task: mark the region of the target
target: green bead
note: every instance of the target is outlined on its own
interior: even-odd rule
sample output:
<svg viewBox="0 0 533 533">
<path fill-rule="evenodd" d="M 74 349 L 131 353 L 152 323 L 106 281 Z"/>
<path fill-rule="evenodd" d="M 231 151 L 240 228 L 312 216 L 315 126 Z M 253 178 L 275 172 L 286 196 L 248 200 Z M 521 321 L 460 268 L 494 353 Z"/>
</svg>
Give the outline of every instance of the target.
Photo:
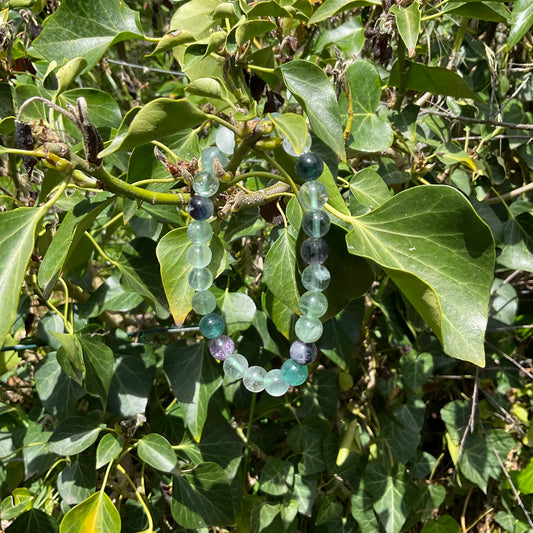
<svg viewBox="0 0 533 533">
<path fill-rule="evenodd" d="M 210 173 L 205 171 L 200 171 L 194 176 L 193 181 L 193 188 L 196 193 L 201 196 L 210 197 L 216 194 L 218 190 L 219 186 L 219 181 L 217 177 Z"/>
<path fill-rule="evenodd" d="M 213 281 L 213 275 L 209 269 L 205 268 L 193 268 L 188 276 L 188 282 L 191 288 L 197 291 L 204 291 L 208 289 L 211 285 Z"/>
<path fill-rule="evenodd" d="M 199 291 L 195 293 L 192 299 L 192 307 L 195 312 L 201 315 L 205 315 L 215 310 L 216 306 L 216 297 L 210 291 L 207 290 L 203 291 Z"/>
<path fill-rule="evenodd" d="M 328 302 L 326 297 L 321 291 L 309 291 L 300 296 L 299 305 L 300 309 L 303 314 L 314 318 L 319 318 L 325 314 L 328 308 Z"/>
<path fill-rule="evenodd" d="M 238 353 L 234 353 L 225 359 L 223 365 L 223 369 L 226 376 L 231 379 L 240 379 L 248 368 L 248 362 L 246 358 L 242 355 Z"/>
<path fill-rule="evenodd" d="M 301 226 L 304 233 L 310 237 L 319 238 L 327 234 L 330 228 L 330 218 L 323 210 L 309 210 L 303 216 Z"/>
<path fill-rule="evenodd" d="M 208 222 L 204 221 L 192 220 L 189 224 L 187 230 L 187 234 L 190 240 L 195 244 L 205 244 L 209 242 L 212 237 L 213 233 L 211 226 Z"/>
<path fill-rule="evenodd" d="M 243 376 L 243 384 L 248 391 L 256 393 L 263 391 L 265 387 L 264 383 L 264 379 L 266 374 L 266 370 L 259 366 L 252 366 L 245 370 Z"/>
<path fill-rule="evenodd" d="M 324 291 L 329 286 L 330 280 L 330 272 L 325 266 L 318 264 L 313 264 L 306 267 L 303 271 L 301 277 L 302 283 L 306 290 L 312 291 L 310 290 Z"/>
<path fill-rule="evenodd" d="M 290 385 L 283 379 L 282 372 L 279 368 L 268 371 L 264 379 L 264 383 L 265 391 L 272 396 L 277 397 L 281 396 L 286 393 Z"/>
<path fill-rule="evenodd" d="M 192 244 L 187 251 L 187 260 L 189 264 L 193 267 L 198 268 L 202 268 L 208 266 L 211 261 L 212 255 L 212 250 L 206 245 Z"/>
<path fill-rule="evenodd" d="M 309 152 L 299 156 L 295 164 L 295 170 L 298 176 L 304 181 L 316 180 L 322 173 L 324 168 L 324 164 L 322 159 L 317 153 Z"/>
<path fill-rule="evenodd" d="M 300 203 L 304 209 L 313 210 L 321 209 L 326 203 L 328 199 L 328 193 L 326 188 L 320 181 L 311 181 L 303 184 L 299 190 L 298 197 Z"/>
<path fill-rule="evenodd" d="M 287 359 L 283 364 L 281 368 L 282 378 L 290 385 L 297 386 L 303 384 L 307 380 L 308 374 L 308 370 L 307 366 L 301 365 L 296 363 L 291 359 Z"/>
<path fill-rule="evenodd" d="M 224 168 L 228 164 L 228 159 L 226 155 L 216 147 L 209 147 L 203 151 L 200 160 L 204 170 L 211 173 L 213 172 L 213 166 L 214 158 L 216 157 Z"/>
<path fill-rule="evenodd" d="M 225 327 L 225 322 L 224 318 L 220 315 L 216 313 L 208 313 L 200 319 L 199 327 L 200 331 L 205 338 L 212 339 L 218 337 L 223 334 Z"/>
<path fill-rule="evenodd" d="M 317 318 L 315 318 L 304 315 L 299 318 L 296 322 L 295 327 L 295 333 L 299 340 L 308 343 L 312 343 L 318 341 L 322 335 L 323 329 L 322 322 Z"/>
</svg>

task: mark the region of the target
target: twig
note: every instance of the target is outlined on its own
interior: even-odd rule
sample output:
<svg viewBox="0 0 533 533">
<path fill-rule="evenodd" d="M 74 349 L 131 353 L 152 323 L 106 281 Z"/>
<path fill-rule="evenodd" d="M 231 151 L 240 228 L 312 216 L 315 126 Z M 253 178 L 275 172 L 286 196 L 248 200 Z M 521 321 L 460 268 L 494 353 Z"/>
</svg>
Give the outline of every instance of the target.
<svg viewBox="0 0 533 533">
<path fill-rule="evenodd" d="M 470 123 L 479 124 L 484 124 L 499 127 L 522 130 L 533 131 L 533 124 L 521 124 L 506 122 L 501 122 L 488 119 L 478 119 L 460 115 L 455 115 L 449 112 L 443 112 L 431 110 L 421 110 L 420 115 L 434 115 L 439 116 L 453 120 L 457 120 Z"/>
<path fill-rule="evenodd" d="M 458 466 L 463 452 L 468 432 L 473 433 L 474 430 L 475 416 L 477 406 L 478 396 L 478 369 L 476 366 L 476 373 L 474 383 L 474 389 L 472 395 L 472 405 L 470 414 L 468 422 L 460 442 L 459 452 L 457 458 L 457 464 Z M 455 478 L 455 471 L 454 476 Z"/>
<path fill-rule="evenodd" d="M 486 345 L 493 350 L 494 350 L 514 365 L 528 377 L 533 380 L 533 374 L 526 369 L 516 361 L 510 356 L 486 340 L 485 341 L 485 345 Z"/>
<path fill-rule="evenodd" d="M 531 183 L 513 190 L 498 197 L 490 197 L 484 200 L 485 203 L 490 204 L 494 204 L 499 203 L 503 200 L 508 201 L 506 200 L 511 200 L 525 193 L 533 190 L 533 181 Z"/>
</svg>

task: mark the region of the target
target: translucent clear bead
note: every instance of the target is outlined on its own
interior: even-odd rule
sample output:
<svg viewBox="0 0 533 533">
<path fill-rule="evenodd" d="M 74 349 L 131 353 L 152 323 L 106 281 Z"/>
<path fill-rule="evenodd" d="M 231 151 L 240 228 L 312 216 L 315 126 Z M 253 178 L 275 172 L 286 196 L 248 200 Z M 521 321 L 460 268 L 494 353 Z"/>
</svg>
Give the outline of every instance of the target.
<svg viewBox="0 0 533 533">
<path fill-rule="evenodd" d="M 213 339 L 220 336 L 224 332 L 225 326 L 225 322 L 224 318 L 220 315 L 216 313 L 210 313 L 202 317 L 199 324 L 199 329 L 203 336 L 209 339 Z"/>
<path fill-rule="evenodd" d="M 309 152 L 298 157 L 295 164 L 295 169 L 298 176 L 305 181 L 316 180 L 322 173 L 324 169 L 324 164 L 322 159 L 317 153 Z"/>
<path fill-rule="evenodd" d="M 264 383 L 264 379 L 266 375 L 266 370 L 259 366 L 252 366 L 245 370 L 243 377 L 243 383 L 246 389 L 252 392 L 257 393 L 263 391 L 265 387 Z"/>
<path fill-rule="evenodd" d="M 313 210 L 321 209 L 326 203 L 328 199 L 328 193 L 326 188 L 320 181 L 310 181 L 312 182 L 307 182 L 302 185 L 299 191 L 298 196 L 300 203 L 304 209 Z"/>
<path fill-rule="evenodd" d="M 222 335 L 218 337 L 211 340 L 209 344 L 209 350 L 211 354 L 214 358 L 218 360 L 223 361 L 232 355 L 235 349 L 234 341 L 229 337 L 225 335 Z"/>
<path fill-rule="evenodd" d="M 218 190 L 219 186 L 219 181 L 217 177 L 210 173 L 205 171 L 200 171 L 194 176 L 193 183 L 193 188 L 195 192 L 201 196 L 208 197 L 215 195 Z"/>
<path fill-rule="evenodd" d="M 213 215 L 214 211 L 214 204 L 209 198 L 202 196 L 197 195 L 191 198 L 188 207 L 188 211 L 191 217 L 196 220 L 203 221 L 207 220 Z"/>
<path fill-rule="evenodd" d="M 331 224 L 329 216 L 323 210 L 311 210 L 304 213 L 302 220 L 302 229 L 307 236 L 317 238 L 322 237 L 328 233 Z"/>
<path fill-rule="evenodd" d="M 310 317 L 304 315 L 297 320 L 295 324 L 295 333 L 299 340 L 308 343 L 313 343 L 320 339 L 321 335 L 322 337 L 323 327 L 322 322 L 317 318 Z"/>
<path fill-rule="evenodd" d="M 310 317 L 319 318 L 327 312 L 328 306 L 328 302 L 326 297 L 321 291 L 307 291 L 299 298 L 299 306 L 302 314 Z"/>
<path fill-rule="evenodd" d="M 327 243 L 324 239 L 310 237 L 303 241 L 300 250 L 300 254 L 303 260 L 308 264 L 321 264 L 327 259 L 329 252 L 329 248 Z"/>
<path fill-rule="evenodd" d="M 303 286 L 308 290 L 324 291 L 329 285 L 331 277 L 329 270 L 321 264 L 313 264 L 306 267 L 302 272 L 301 279 Z"/>
<path fill-rule="evenodd" d="M 265 391 L 272 396 L 277 397 L 281 396 L 287 392 L 289 385 L 283 378 L 282 373 L 280 369 L 274 369 L 267 372 L 267 373 L 264 379 L 264 383 Z"/>
<path fill-rule="evenodd" d="M 193 267 L 198 268 L 202 268 L 208 266 L 211 261 L 212 256 L 212 252 L 210 248 L 206 245 L 192 244 L 187 251 L 187 260 L 189 264 Z"/>
<path fill-rule="evenodd" d="M 232 379 L 238 379 L 242 378 L 244 373 L 248 368 L 248 362 L 246 358 L 242 355 L 238 353 L 233 354 L 225 359 L 223 364 L 223 368 L 225 375 Z"/>
<path fill-rule="evenodd" d="M 189 224 L 187 230 L 187 234 L 190 240 L 195 244 L 204 244 L 208 243 L 212 239 L 213 231 L 209 223 L 205 221 L 193 220 Z"/>
<path fill-rule="evenodd" d="M 192 298 L 192 307 L 195 312 L 201 315 L 205 315 L 214 311 L 216 307 L 216 299 L 214 295 L 209 290 L 205 290 L 196 292 Z"/>
<path fill-rule="evenodd" d="M 208 268 L 193 268 L 188 276 L 188 282 L 190 286 L 197 291 L 206 291 L 211 285 L 213 281 L 213 275 Z"/>
<path fill-rule="evenodd" d="M 228 164 L 228 159 L 226 155 L 220 150 L 216 147 L 209 147 L 203 151 L 200 159 L 202 164 L 203 169 L 211 173 L 213 172 L 213 163 L 215 156 L 224 168 Z"/>
<path fill-rule="evenodd" d="M 295 340 L 291 345 L 290 350 L 290 356 L 292 360 L 300 365 L 306 365 L 311 363 L 315 361 L 317 356 L 317 346 L 313 343 L 306 343 L 299 340 Z"/>
<path fill-rule="evenodd" d="M 216 142 L 217 148 L 225 154 L 232 154 L 234 150 L 235 144 L 235 134 L 229 129 L 223 126 L 219 126 L 216 131 Z"/>
<path fill-rule="evenodd" d="M 307 366 L 302 365 L 298 364 L 291 359 L 287 359 L 282 365 L 281 370 L 283 378 L 289 385 L 297 386 L 303 384 L 306 380 L 308 376 L 308 370 Z"/>
</svg>

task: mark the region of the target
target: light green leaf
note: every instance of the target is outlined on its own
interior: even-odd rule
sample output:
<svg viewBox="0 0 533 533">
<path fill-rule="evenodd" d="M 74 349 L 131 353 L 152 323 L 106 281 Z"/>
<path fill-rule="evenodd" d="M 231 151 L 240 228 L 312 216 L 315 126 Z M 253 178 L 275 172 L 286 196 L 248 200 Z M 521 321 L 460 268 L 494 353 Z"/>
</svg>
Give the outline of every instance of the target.
<svg viewBox="0 0 533 533">
<path fill-rule="evenodd" d="M 118 150 L 128 150 L 172 134 L 178 131 L 197 126 L 207 119 L 207 115 L 185 99 L 175 100 L 168 98 L 160 98 L 151 101 L 140 109 L 127 128 L 121 126 L 119 130 L 121 133 L 115 137 L 111 143 L 98 155 L 102 158 L 113 153 Z"/>
<path fill-rule="evenodd" d="M 26 488 L 15 488 L 10 495 L 5 497 L 2 501 L 0 512 L 3 520 L 13 520 L 26 511 L 31 510 L 34 499 L 34 495 Z"/>
<path fill-rule="evenodd" d="M 461 193 L 448 186 L 420 186 L 400 193 L 374 211 L 354 219 L 354 230 L 346 236 L 349 252 L 372 260 L 382 266 L 425 320 L 442 343 L 446 353 L 455 358 L 470 361 L 480 366 L 484 366 L 484 339 L 495 258 L 494 244 L 491 232 Z"/>
<path fill-rule="evenodd" d="M 391 146 L 393 139 L 393 130 L 385 118 L 379 117 L 376 113 L 381 97 L 381 83 L 379 75 L 374 65 L 368 61 L 359 60 L 349 66 L 346 72 L 346 77 L 349 83 L 353 109 L 353 122 L 351 130 L 354 140 L 350 143 L 350 148 L 360 151 L 375 152 L 383 150 Z"/>
<path fill-rule="evenodd" d="M 77 460 L 72 462 L 64 468 L 59 474 L 57 480 L 57 486 L 59 494 L 65 503 L 69 505 L 74 505 L 80 503 L 94 493 L 95 490 L 96 478 L 94 456 L 80 455 Z"/>
<path fill-rule="evenodd" d="M 184 528 L 195 530 L 212 526 L 232 525 L 234 521 L 233 500 L 229 480 L 221 467 L 215 463 L 205 462 L 197 465 L 188 472 L 178 477 L 173 477 L 173 485 L 171 507 L 171 512 L 174 519 Z"/>
<path fill-rule="evenodd" d="M 206 420 L 209 401 L 214 392 L 218 389 L 222 382 L 221 374 L 212 358 L 204 353 L 204 347 L 203 343 L 188 346 L 179 340 L 169 345 L 165 351 L 164 368 L 170 382 L 171 388 L 181 405 L 186 423 L 194 439 L 198 442 L 202 435 L 202 431 Z"/>
<path fill-rule="evenodd" d="M 504 239 L 502 252 L 497 259 L 498 263 L 509 268 L 533 272 L 533 211 L 529 202 L 516 201 L 511 206 L 508 219 L 504 224 Z"/>
<path fill-rule="evenodd" d="M 46 19 L 41 33 L 34 41 L 30 52 L 49 61 L 55 60 L 58 64 L 62 64 L 64 59 L 70 60 L 81 56 L 87 60 L 86 70 L 91 69 L 98 61 L 110 46 L 124 40 L 129 39 L 143 37 L 139 19 L 139 13 L 128 8 L 122 0 L 95 0 L 88 2 L 81 0 L 64 0 L 53 14 Z"/>
<path fill-rule="evenodd" d="M 30 510 L 20 515 L 8 528 L 9 533 L 33 533 L 37 532 L 42 533 L 57 533 L 59 530 L 57 522 L 43 511 L 35 509 L 30 509 Z"/>
<path fill-rule="evenodd" d="M 49 331 L 61 344 L 61 346 L 57 353 L 57 359 L 63 369 L 72 379 L 81 384 L 85 372 L 85 368 L 81 346 L 78 337 L 74 334 Z"/>
<path fill-rule="evenodd" d="M 84 385 L 88 393 L 97 396 L 101 399 L 103 407 L 105 408 L 109 389 L 113 372 L 114 358 L 112 350 L 103 342 L 102 337 L 85 335 L 79 335 L 79 340 L 82 350 L 86 373 Z"/>
<path fill-rule="evenodd" d="M 122 438 L 119 439 L 114 433 L 106 433 L 102 438 L 98 444 L 96 452 L 96 470 L 107 464 L 119 455 L 123 447 L 124 443 Z"/>
<path fill-rule="evenodd" d="M 80 453 L 92 445 L 97 439 L 99 434 L 103 427 L 94 417 L 86 416 L 72 416 L 62 421 L 49 438 L 49 449 L 53 452 L 63 456 L 74 455 Z"/>
<path fill-rule="evenodd" d="M 396 24 L 401 37 L 408 51 L 409 59 L 415 55 L 415 49 L 420 29 L 420 10 L 418 2 L 415 1 L 406 8 L 401 8 L 395 4 L 390 8 L 389 12 L 396 15 Z"/>
<path fill-rule="evenodd" d="M 91 121 L 97 128 L 104 127 L 109 127 L 116 128 L 120 126 L 122 118 L 119 106 L 117 100 L 108 93 L 94 88 L 78 88 L 64 92 L 59 99 L 60 103 L 64 106 L 68 103 L 76 106 L 78 98 L 83 97 L 87 102 L 89 117 Z M 70 123 L 65 122 L 65 126 L 70 126 Z M 73 126 L 72 131 L 78 133 Z"/>
<path fill-rule="evenodd" d="M 269 117 L 280 134 L 281 134 L 286 138 L 293 148 L 296 154 L 301 154 L 303 151 L 306 145 L 308 137 L 308 126 L 303 116 L 292 113 L 285 113 L 285 114 L 274 116 L 269 115 Z"/>
<path fill-rule="evenodd" d="M 38 224 L 45 212 L 44 208 L 19 208 L 15 210 L 0 213 L 0 227 L 2 231 L 0 235 L 0 300 L 1 304 L 0 313 L 0 343 L 3 343 L 16 316 L 19 295 L 26 270 L 33 248 L 35 231 Z"/>
<path fill-rule="evenodd" d="M 350 191 L 358 202 L 372 210 L 380 206 L 391 198 L 391 193 L 388 187 L 382 178 L 374 169 L 367 167 L 356 173 L 350 180 Z"/>
<path fill-rule="evenodd" d="M 190 43 L 196 39 L 190 32 L 179 29 L 177 29 L 168 33 L 161 38 L 158 42 L 153 52 L 146 56 L 149 57 L 159 53 L 162 53 L 172 49 L 175 47 Z"/>
<path fill-rule="evenodd" d="M 107 494 L 102 489 L 67 512 L 60 524 L 60 533 L 78 533 L 82 532 L 115 533 L 120 533 L 121 529 L 121 522 L 120 515 Z"/>
<path fill-rule="evenodd" d="M 320 53 L 326 46 L 332 44 L 339 48 L 344 52 L 346 56 L 354 56 L 360 53 L 365 43 L 364 31 L 364 27 L 362 23 L 361 17 L 355 17 L 345 23 L 331 29 L 323 30 L 320 35 L 315 46 L 316 54 Z"/>
<path fill-rule="evenodd" d="M 533 3 L 529 0 L 517 0 L 513 3 L 513 7 L 511 15 L 511 29 L 508 40 L 507 45 L 508 50 L 516 45 L 529 30 L 533 24 Z"/>
<path fill-rule="evenodd" d="M 279 67 L 287 87 L 302 106 L 306 113 L 314 133 L 337 154 L 340 159 L 344 161 L 346 157 L 344 145 L 343 130 L 335 91 L 332 84 L 322 69 L 310 61 L 300 60 L 292 60 Z"/>
<path fill-rule="evenodd" d="M 64 92 L 70 85 L 81 73 L 87 66 L 87 60 L 83 57 L 75 57 L 57 70 L 56 75 L 58 82 L 58 87 L 56 94 L 58 95 Z"/>
<path fill-rule="evenodd" d="M 247 295 L 242 293 L 230 292 L 224 291 L 221 298 L 216 299 L 226 323 L 226 334 L 231 335 L 236 332 L 243 331 L 247 329 L 252 324 L 256 310 L 256 306 L 253 300 Z"/>
<path fill-rule="evenodd" d="M 444 143 L 439 146 L 435 152 L 439 160 L 446 165 L 452 165 L 462 163 L 468 166 L 472 170 L 476 171 L 476 166 L 471 157 L 466 154 L 460 147 L 455 144 L 450 142 L 451 143 Z"/>
<path fill-rule="evenodd" d="M 331 17 L 342 11 L 345 11 L 357 7 L 364 6 L 381 5 L 381 0 L 326 0 L 314 13 L 309 20 L 309 24 L 315 24 Z"/>
<path fill-rule="evenodd" d="M 533 494 L 533 459 L 531 459 L 526 467 L 518 473 L 516 477 L 517 487 L 519 491 L 525 494 Z"/>
<path fill-rule="evenodd" d="M 179 469 L 177 465 L 177 457 L 170 443 L 163 436 L 156 433 L 151 433 L 142 437 L 138 443 L 137 452 L 140 460 L 146 463 L 157 470 L 169 473 L 173 473 L 179 475 Z"/>
<path fill-rule="evenodd" d="M 295 313 L 299 314 L 299 293 L 296 276 L 296 239 L 289 233 L 287 229 L 282 229 L 278 238 L 270 248 L 265 257 L 263 274 L 265 282 L 270 291 Z"/>
<path fill-rule="evenodd" d="M 422 529 L 421 533 L 461 533 L 462 529 L 455 519 L 449 515 L 442 515 L 437 519 L 431 519 L 426 523 Z"/>
</svg>

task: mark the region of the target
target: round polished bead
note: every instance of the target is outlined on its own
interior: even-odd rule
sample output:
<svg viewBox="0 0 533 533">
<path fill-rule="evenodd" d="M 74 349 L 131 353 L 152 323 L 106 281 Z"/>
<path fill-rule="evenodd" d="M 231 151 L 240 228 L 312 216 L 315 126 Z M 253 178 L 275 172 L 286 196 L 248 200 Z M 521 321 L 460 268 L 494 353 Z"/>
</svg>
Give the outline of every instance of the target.
<svg viewBox="0 0 533 533">
<path fill-rule="evenodd" d="M 302 314 L 310 317 L 319 318 L 327 312 L 328 306 L 328 302 L 326 297 L 321 291 L 307 291 L 299 298 L 299 306 Z"/>
<path fill-rule="evenodd" d="M 213 233 L 211 226 L 208 222 L 204 221 L 196 220 L 192 220 L 189 224 L 187 230 L 187 234 L 189 239 L 195 244 L 205 244 L 209 242 L 212 237 Z"/>
<path fill-rule="evenodd" d="M 324 164 L 322 158 L 318 155 L 312 152 L 300 155 L 296 161 L 295 168 L 297 174 L 302 180 L 307 181 L 316 180 L 322 173 L 324 169 Z"/>
<path fill-rule="evenodd" d="M 266 392 L 272 396 L 277 397 L 281 396 L 287 392 L 289 385 L 283 378 L 282 373 L 280 369 L 274 369 L 267 372 L 267 373 L 264 379 L 264 387 Z"/>
<path fill-rule="evenodd" d="M 308 376 L 308 370 L 307 366 L 301 365 L 297 363 L 291 359 L 287 359 L 282 365 L 281 370 L 283 378 L 289 385 L 297 386 L 303 384 L 306 380 Z"/>
<path fill-rule="evenodd" d="M 307 316 L 303 315 L 297 320 L 295 324 L 295 333 L 299 340 L 308 343 L 312 343 L 318 341 L 322 335 L 323 329 L 322 322 L 317 318 Z"/>
<path fill-rule="evenodd" d="M 219 181 L 217 177 L 210 173 L 205 171 L 200 171 L 194 176 L 193 183 L 193 188 L 196 193 L 202 196 L 206 197 L 210 197 L 216 194 L 218 190 L 219 186 Z"/>
<path fill-rule="evenodd" d="M 321 209 L 326 203 L 328 199 L 328 193 L 326 188 L 320 181 L 310 181 L 312 182 L 307 182 L 302 185 L 299 191 L 298 196 L 300 203 L 304 209 L 314 210 Z"/>
<path fill-rule="evenodd" d="M 300 365 L 306 365 L 311 363 L 315 361 L 317 356 L 317 349 L 315 343 L 308 343 L 297 340 L 291 344 L 290 351 L 290 356 L 293 361 Z"/>
<path fill-rule="evenodd" d="M 266 374 L 266 370 L 259 366 L 252 366 L 245 370 L 243 377 L 243 383 L 246 389 L 252 392 L 257 393 L 263 391 L 265 387 L 264 381 Z"/>
<path fill-rule="evenodd" d="M 327 242 L 320 238 L 314 238 L 310 237 L 303 241 L 300 250 L 300 254 L 303 260 L 308 264 L 322 264 L 327 259 L 329 252 L 329 248 Z"/>
<path fill-rule="evenodd" d="M 224 318 L 220 315 L 216 313 L 210 313 L 202 317 L 199 324 L 199 329 L 203 336 L 209 339 L 213 339 L 220 336 L 224 332 L 225 326 L 225 322 Z"/>
<path fill-rule="evenodd" d="M 202 196 L 197 195 L 191 198 L 188 207 L 188 211 L 191 217 L 196 220 L 203 221 L 207 220 L 213 215 L 214 211 L 214 204 L 209 198 Z"/>
<path fill-rule="evenodd" d="M 327 234 L 331 225 L 329 216 L 323 210 L 311 210 L 304 213 L 301 225 L 304 233 L 310 237 L 319 238 Z"/>
<path fill-rule="evenodd" d="M 197 291 L 206 291 L 211 285 L 213 281 L 213 275 L 208 268 L 193 268 L 190 272 L 188 276 L 188 282 L 191 288 Z"/>
<path fill-rule="evenodd" d="M 311 290 L 324 291 L 329 285 L 331 277 L 329 270 L 321 264 L 313 264 L 306 267 L 303 271 L 301 277 L 302 283 L 306 290 Z"/>
<path fill-rule="evenodd" d="M 238 353 L 234 353 L 233 355 L 229 356 L 225 359 L 223 364 L 223 368 L 225 375 L 232 379 L 238 379 L 242 378 L 244 373 L 248 368 L 248 362 L 246 358 L 242 355 Z"/>
<path fill-rule="evenodd" d="M 212 255 L 212 250 L 206 245 L 192 244 L 187 251 L 187 260 L 190 265 L 195 268 L 202 268 L 208 266 L 211 261 Z"/>
<path fill-rule="evenodd" d="M 229 337 L 225 335 L 220 335 L 220 336 L 211 340 L 209 344 L 209 350 L 212 356 L 219 361 L 223 361 L 233 354 L 235 347 L 233 340 Z"/>
<path fill-rule="evenodd" d="M 235 134 L 229 129 L 223 126 L 219 126 L 216 131 L 216 142 L 217 148 L 227 155 L 233 153 L 235 145 Z"/>
<path fill-rule="evenodd" d="M 224 168 L 228 164 L 228 159 L 226 155 L 222 151 L 215 147 L 209 147 L 203 151 L 200 159 L 204 170 L 211 173 L 213 172 L 213 166 L 214 158 L 216 157 Z"/>
<path fill-rule="evenodd" d="M 205 315 L 214 311 L 216 307 L 216 297 L 208 290 L 203 290 L 195 293 L 192 299 L 192 307 L 195 312 L 201 315 Z"/>
</svg>

